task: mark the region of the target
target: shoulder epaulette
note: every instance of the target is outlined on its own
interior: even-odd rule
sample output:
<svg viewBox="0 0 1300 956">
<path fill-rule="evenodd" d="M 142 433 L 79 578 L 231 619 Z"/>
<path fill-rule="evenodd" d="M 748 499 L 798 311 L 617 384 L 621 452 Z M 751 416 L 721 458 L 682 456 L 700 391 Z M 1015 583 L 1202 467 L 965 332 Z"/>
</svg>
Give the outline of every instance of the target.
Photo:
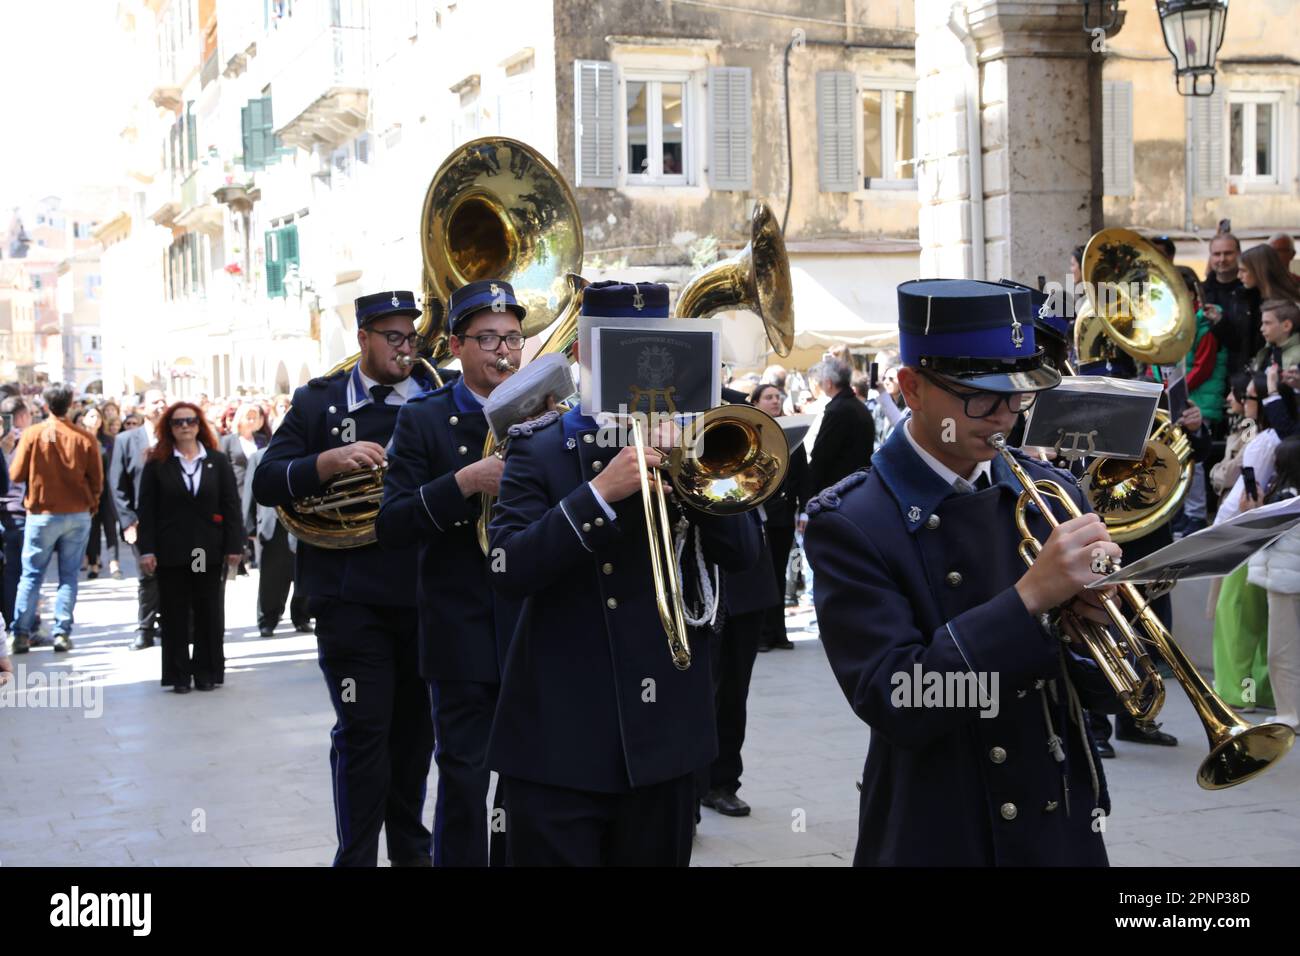
<svg viewBox="0 0 1300 956">
<path fill-rule="evenodd" d="M 536 431 L 548 427 L 561 419 L 561 413 L 556 410 L 551 410 L 536 418 L 509 427 L 508 434 L 510 438 L 529 437 Z"/>
<path fill-rule="evenodd" d="M 307 382 L 308 386 L 315 388 L 326 388 L 330 382 L 336 380 L 338 377 L 350 374 L 350 370 L 339 370 L 339 371 L 320 376 L 314 377 Z"/>
<path fill-rule="evenodd" d="M 842 494 L 863 483 L 869 475 L 869 468 L 864 468 L 850 474 L 840 481 L 825 489 L 808 501 L 806 511 L 810 517 L 823 511 L 830 510 L 836 510 L 840 507 Z"/>
</svg>

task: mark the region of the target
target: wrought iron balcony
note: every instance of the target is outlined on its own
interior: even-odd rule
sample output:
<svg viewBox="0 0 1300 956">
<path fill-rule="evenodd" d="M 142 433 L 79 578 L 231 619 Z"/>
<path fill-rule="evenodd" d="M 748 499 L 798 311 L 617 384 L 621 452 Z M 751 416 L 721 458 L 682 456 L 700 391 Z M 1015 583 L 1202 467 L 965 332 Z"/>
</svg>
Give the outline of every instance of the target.
<svg viewBox="0 0 1300 956">
<path fill-rule="evenodd" d="M 279 71 L 271 83 L 276 131 L 284 143 L 310 148 L 318 142 L 332 147 L 348 140 L 365 128 L 369 102 L 370 62 L 370 32 L 362 27 L 326 26 L 281 62 Z"/>
</svg>

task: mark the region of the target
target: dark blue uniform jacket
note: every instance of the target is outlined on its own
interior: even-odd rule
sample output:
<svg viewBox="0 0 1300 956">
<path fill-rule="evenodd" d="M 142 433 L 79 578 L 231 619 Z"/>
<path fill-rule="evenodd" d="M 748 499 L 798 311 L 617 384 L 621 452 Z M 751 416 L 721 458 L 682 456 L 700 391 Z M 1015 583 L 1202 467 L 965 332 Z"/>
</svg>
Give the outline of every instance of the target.
<svg viewBox="0 0 1300 956">
<path fill-rule="evenodd" d="M 1117 709 L 1118 701 L 1094 664 L 1069 652 L 1024 606 L 1013 586 L 1025 571 L 1012 514 L 1020 488 L 1000 457 L 992 463 L 992 488 L 958 494 L 918 456 L 899 428 L 875 455 L 870 473 L 859 472 L 810 502 L 806 547 L 815 571 L 815 603 L 821 636 L 833 670 L 855 713 L 872 728 L 861 793 L 857 865 L 1105 865 L 1101 833 L 1109 806 L 1100 764 L 1087 733 L 1069 717 L 1066 670 L 1085 707 L 1105 712 Z M 1088 506 L 1069 473 L 1020 457 L 1030 476 L 1059 481 L 1083 511 Z M 931 673 L 940 675 L 949 691 L 932 707 L 915 687 L 932 683 Z M 961 688 L 970 688 L 973 671 L 993 699 L 987 704 Z M 1047 722 L 1049 716 L 1065 760 L 1054 759 Z M 1029 525 L 1044 542 L 1049 529 L 1035 512 Z"/>
<path fill-rule="evenodd" d="M 708 646 L 695 646 L 693 666 L 681 672 L 673 665 L 653 596 L 646 532 L 639 493 L 612 505 L 617 519 L 608 521 L 588 483 L 619 449 L 598 444 L 595 422 L 574 410 L 558 421 L 551 414 L 511 441 L 498 508 L 490 527 L 492 549 L 502 549 L 502 570 L 491 575 L 496 588 L 524 602 L 507 657 L 486 765 L 504 774 L 555 786 L 614 793 L 678 778 L 711 762 L 717 750 Z M 757 525 L 746 515 L 718 517 L 688 512 L 702 534 L 705 559 L 735 571 L 750 566 L 760 558 Z"/>
</svg>

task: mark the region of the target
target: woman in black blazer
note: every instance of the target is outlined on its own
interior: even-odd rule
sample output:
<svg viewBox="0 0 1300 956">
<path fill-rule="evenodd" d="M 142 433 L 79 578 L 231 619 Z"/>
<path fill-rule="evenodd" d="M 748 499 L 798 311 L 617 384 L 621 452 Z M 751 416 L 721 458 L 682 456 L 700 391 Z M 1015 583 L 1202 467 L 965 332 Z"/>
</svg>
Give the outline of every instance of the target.
<svg viewBox="0 0 1300 956">
<path fill-rule="evenodd" d="M 805 448 L 801 445 L 791 453 L 789 467 L 781 488 L 762 505 L 767 516 L 766 534 L 779 593 L 784 596 L 786 589 L 786 573 L 797 521 L 805 502 L 809 477 L 809 463 Z M 763 630 L 758 643 L 758 650 L 791 649 L 795 646 L 788 640 L 783 603 L 778 601 L 777 606 L 766 611 Z M 782 414 L 784 395 L 775 384 L 760 384 L 751 394 L 749 403 L 778 419 Z"/>
<path fill-rule="evenodd" d="M 225 567 L 238 565 L 243 541 L 239 494 L 230 460 L 216 449 L 217 441 L 199 408 L 190 402 L 178 402 L 168 408 L 157 424 L 158 442 L 148 455 L 141 477 L 138 539 L 141 571 L 158 574 L 162 644 L 162 684 L 179 693 L 189 693 L 191 679 L 198 690 L 211 690 L 224 681 L 222 578 Z"/>
</svg>

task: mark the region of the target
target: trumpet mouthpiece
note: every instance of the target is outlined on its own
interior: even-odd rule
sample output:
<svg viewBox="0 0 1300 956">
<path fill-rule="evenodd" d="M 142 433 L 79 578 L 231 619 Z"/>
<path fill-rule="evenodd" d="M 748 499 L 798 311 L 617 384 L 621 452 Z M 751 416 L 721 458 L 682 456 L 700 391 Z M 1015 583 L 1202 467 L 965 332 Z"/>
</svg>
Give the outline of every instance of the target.
<svg viewBox="0 0 1300 956">
<path fill-rule="evenodd" d="M 1006 443 L 1005 435 L 1001 433 L 996 433 L 987 438 L 987 443 L 998 451 L 1001 451 L 1005 449 Z"/>
</svg>

